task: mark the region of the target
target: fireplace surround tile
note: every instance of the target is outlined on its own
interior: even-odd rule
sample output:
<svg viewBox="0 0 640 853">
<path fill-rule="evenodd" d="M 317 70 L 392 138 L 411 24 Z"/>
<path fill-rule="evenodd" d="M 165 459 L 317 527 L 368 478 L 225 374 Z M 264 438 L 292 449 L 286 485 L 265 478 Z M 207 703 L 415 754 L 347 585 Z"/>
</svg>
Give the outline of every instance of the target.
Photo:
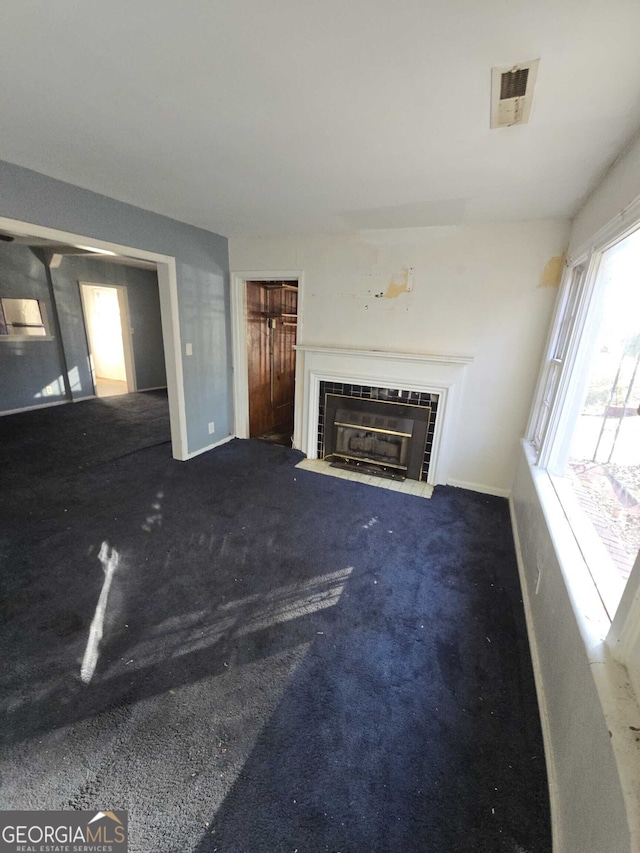
<svg viewBox="0 0 640 853">
<path fill-rule="evenodd" d="M 439 395 L 435 393 L 420 392 L 372 386 L 365 386 L 348 383 L 321 381 L 319 385 L 320 389 L 318 431 L 318 457 L 322 459 L 324 440 L 324 406 L 326 394 L 339 394 L 358 398 L 403 403 L 421 407 L 431 407 L 432 414 L 428 428 L 424 456 L 423 470 L 421 480 L 427 481 L 435 428 Z"/>
</svg>

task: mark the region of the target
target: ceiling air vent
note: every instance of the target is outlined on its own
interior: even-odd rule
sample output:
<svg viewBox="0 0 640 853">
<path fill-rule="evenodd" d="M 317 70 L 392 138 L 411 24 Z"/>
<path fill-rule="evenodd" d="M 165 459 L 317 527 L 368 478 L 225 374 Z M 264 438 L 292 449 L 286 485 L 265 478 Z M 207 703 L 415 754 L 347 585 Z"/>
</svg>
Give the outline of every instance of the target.
<svg viewBox="0 0 640 853">
<path fill-rule="evenodd" d="M 492 69 L 491 128 L 505 127 L 528 122 L 533 98 L 533 92 L 538 68 L 539 60 L 534 60 L 516 66 Z"/>
</svg>

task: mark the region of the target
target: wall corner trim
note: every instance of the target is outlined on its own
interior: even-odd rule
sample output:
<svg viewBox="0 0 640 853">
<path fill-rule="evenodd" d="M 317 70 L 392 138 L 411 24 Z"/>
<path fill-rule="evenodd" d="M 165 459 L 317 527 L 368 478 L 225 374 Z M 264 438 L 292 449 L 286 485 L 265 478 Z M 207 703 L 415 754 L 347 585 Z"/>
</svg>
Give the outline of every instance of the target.
<svg viewBox="0 0 640 853">
<path fill-rule="evenodd" d="M 548 715 L 548 706 L 540 662 L 539 652 L 536 637 L 534 630 L 530 599 L 526 583 L 525 570 L 516 519 L 513 497 L 509 496 L 509 510 L 514 543 L 528 639 L 540 716 L 548 784 L 551 816 L 552 850 L 556 853 L 563 853 L 560 841 L 560 834 L 557 817 L 558 811 L 558 789 L 551 735 L 549 728 Z"/>
<path fill-rule="evenodd" d="M 45 403 L 3 411 L 0 411 L 0 417 L 2 417 L 20 413 L 58 406 L 67 404 L 69 400 L 61 400 Z"/>
<path fill-rule="evenodd" d="M 497 497 L 510 498 L 512 490 L 495 486 L 479 483 L 465 481 L 452 478 L 447 478 L 447 485 Z"/>
<path fill-rule="evenodd" d="M 190 452 L 186 457 L 185 461 L 196 457 L 204 453 L 214 449 L 218 447 L 227 443 L 237 437 L 232 434 L 214 443 L 200 449 Z"/>
</svg>

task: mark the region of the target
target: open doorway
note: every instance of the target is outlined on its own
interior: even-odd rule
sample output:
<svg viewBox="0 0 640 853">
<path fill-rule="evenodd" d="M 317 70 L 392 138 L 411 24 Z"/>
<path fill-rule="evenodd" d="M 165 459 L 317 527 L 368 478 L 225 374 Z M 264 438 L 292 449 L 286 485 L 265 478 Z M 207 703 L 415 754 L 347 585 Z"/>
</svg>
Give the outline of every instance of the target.
<svg viewBox="0 0 640 853">
<path fill-rule="evenodd" d="M 247 280 L 246 286 L 247 367 L 248 371 L 249 411 L 249 436 L 291 447 L 294 421 L 295 375 L 295 351 L 298 305 L 298 283 L 294 281 L 259 281 Z"/>
<path fill-rule="evenodd" d="M 200 453 L 200 449 L 190 452 L 188 447 L 184 383 L 178 312 L 178 292 L 175 257 L 111 242 L 94 237 L 25 222 L 0 216 L 0 234 L 10 235 L 8 240 L 40 248 L 52 255 L 49 265 L 53 266 L 60 247 L 70 247 L 88 254 L 138 261 L 156 269 L 161 319 L 161 335 L 163 343 L 173 457 L 179 460 L 185 460 Z M 17 404 L 12 411 L 21 411 L 35 407 Z"/>
<path fill-rule="evenodd" d="M 115 396 L 136 391 L 135 371 L 127 295 L 126 287 L 93 284 L 80 282 L 80 286 L 92 375 L 96 396 L 101 397 Z"/>
</svg>

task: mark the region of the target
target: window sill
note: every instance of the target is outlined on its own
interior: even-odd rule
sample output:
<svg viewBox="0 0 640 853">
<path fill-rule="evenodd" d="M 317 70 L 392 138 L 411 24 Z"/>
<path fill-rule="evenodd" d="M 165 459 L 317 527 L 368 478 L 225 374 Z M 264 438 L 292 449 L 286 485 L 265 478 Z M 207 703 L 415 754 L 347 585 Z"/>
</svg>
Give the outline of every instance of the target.
<svg viewBox="0 0 640 853">
<path fill-rule="evenodd" d="M 611 736 L 611 745 L 624 797 L 628 823 L 634 845 L 632 849 L 640 849 L 640 739 L 640 731 L 640 707 L 625 667 L 615 660 L 607 643 L 611 622 L 551 479 L 546 470 L 536 467 L 535 453 L 529 442 L 522 442 L 540 504 L 580 633 L 604 717 Z"/>
<path fill-rule="evenodd" d="M 610 623 L 612 621 L 624 590 L 624 582 L 606 548 L 590 521 L 585 514 L 573 489 L 565 477 L 548 474 L 561 508 L 564 514 L 597 592 L 602 601 Z"/>
<path fill-rule="evenodd" d="M 31 342 L 52 341 L 55 339 L 52 335 L 33 336 L 27 335 L 0 335 L 0 342 L 5 343 L 23 342 L 27 341 Z"/>
</svg>

